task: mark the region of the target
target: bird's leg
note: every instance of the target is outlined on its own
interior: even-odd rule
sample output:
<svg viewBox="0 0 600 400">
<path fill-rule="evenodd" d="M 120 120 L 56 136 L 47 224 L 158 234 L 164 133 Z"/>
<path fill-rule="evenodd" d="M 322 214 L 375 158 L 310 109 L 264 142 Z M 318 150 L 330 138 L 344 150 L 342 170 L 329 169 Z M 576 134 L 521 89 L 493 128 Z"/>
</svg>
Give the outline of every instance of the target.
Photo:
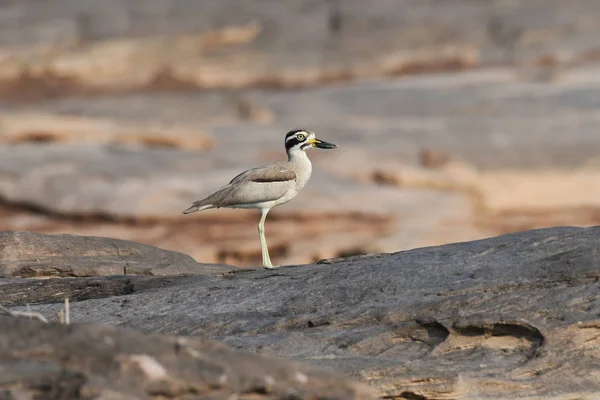
<svg viewBox="0 0 600 400">
<path fill-rule="evenodd" d="M 263 264 L 264 268 L 272 269 L 277 267 L 272 265 L 269 254 L 265 235 L 264 226 L 267 215 L 270 209 L 261 209 L 262 214 L 258 226 L 258 230 L 261 244 L 261 248 Z"/>
</svg>

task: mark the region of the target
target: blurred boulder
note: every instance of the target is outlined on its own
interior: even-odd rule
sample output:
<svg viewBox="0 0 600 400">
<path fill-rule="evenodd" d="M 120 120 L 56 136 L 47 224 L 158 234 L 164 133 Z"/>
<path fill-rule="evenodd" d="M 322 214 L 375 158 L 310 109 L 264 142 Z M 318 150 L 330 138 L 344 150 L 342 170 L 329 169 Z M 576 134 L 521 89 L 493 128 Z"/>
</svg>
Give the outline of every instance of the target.
<svg viewBox="0 0 600 400">
<path fill-rule="evenodd" d="M 234 268 L 226 265 L 198 264 L 190 257 L 184 254 L 126 241 L 102 237 L 85 237 L 74 235 L 47 235 L 29 232 L 0 232 L 0 277 L 34 277 L 38 278 L 99 276 L 106 275 L 171 275 L 188 274 L 210 275 L 232 271 Z"/>
<path fill-rule="evenodd" d="M 249 1 L 243 8 L 234 0 L 211 2 L 129 0 L 99 4 L 89 0 L 53 0 L 42 3 L 29 0 L 5 3 L 0 9 L 1 80 L 4 94 L 20 98 L 60 95 L 66 91 L 127 90 L 144 87 L 173 88 L 191 87 L 214 88 L 232 88 L 264 86 L 287 87 L 442 70 L 455 70 L 501 64 L 517 64 L 550 66 L 583 62 L 596 56 L 599 47 L 588 38 L 598 36 L 600 7 L 596 2 L 587 0 L 571 1 L 566 9 L 560 2 L 543 0 L 499 1 L 424 1 L 382 0 L 366 3 L 360 0 L 318 2 L 304 1 Z"/>
<path fill-rule="evenodd" d="M 130 330 L 96 325 L 79 324 L 68 326 L 0 315 L 0 380 L 0 394 L 9 399 L 48 398 L 74 399 L 79 398 L 140 399 L 171 398 L 199 399 L 298 399 L 365 400 L 374 398 L 367 387 L 332 372 L 266 357 L 234 351 L 222 345 L 207 340 L 144 334 Z"/>
</svg>

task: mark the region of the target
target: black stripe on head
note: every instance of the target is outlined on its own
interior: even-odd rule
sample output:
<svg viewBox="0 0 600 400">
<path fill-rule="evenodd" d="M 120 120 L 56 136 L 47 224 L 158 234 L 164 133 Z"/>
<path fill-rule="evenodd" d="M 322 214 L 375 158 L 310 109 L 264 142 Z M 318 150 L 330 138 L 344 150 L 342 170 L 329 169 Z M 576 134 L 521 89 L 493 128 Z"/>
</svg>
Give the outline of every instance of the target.
<svg viewBox="0 0 600 400">
<path fill-rule="evenodd" d="M 286 151 L 289 150 L 295 146 L 296 146 L 302 142 L 297 139 L 296 137 L 293 137 L 286 140 L 285 145 Z"/>
<path fill-rule="evenodd" d="M 308 132 L 304 129 L 295 129 L 297 130 L 292 130 L 287 133 L 285 138 L 286 140 L 292 136 L 298 133 L 305 132 L 308 134 Z"/>
<path fill-rule="evenodd" d="M 289 132 L 286 134 L 285 145 L 286 151 L 288 151 L 295 146 L 301 143 L 304 143 L 309 134 L 310 133 L 306 130 L 302 129 L 296 129 L 298 130 L 293 130 Z M 307 137 L 303 140 L 298 140 L 296 136 L 294 136 L 298 134 L 301 133 L 305 135 Z"/>
</svg>

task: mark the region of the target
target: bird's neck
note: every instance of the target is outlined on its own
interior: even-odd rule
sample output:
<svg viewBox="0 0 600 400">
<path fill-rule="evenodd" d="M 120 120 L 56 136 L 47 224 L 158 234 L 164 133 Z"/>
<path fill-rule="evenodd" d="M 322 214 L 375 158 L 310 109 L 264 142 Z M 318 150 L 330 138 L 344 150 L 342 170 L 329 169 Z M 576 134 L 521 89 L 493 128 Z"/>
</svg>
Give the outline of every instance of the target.
<svg viewBox="0 0 600 400">
<path fill-rule="evenodd" d="M 288 152 L 288 161 L 296 165 L 296 173 L 297 177 L 296 182 L 299 187 L 300 188 L 304 186 L 310 178 L 312 171 L 312 164 L 305 151 L 301 150 L 296 151 Z"/>
<path fill-rule="evenodd" d="M 291 162 L 302 164 L 302 163 L 306 163 L 310 164 L 310 161 L 306 153 L 306 151 L 302 150 L 298 150 L 294 149 L 293 151 L 289 151 L 287 154 L 288 156 L 288 160 Z"/>
</svg>

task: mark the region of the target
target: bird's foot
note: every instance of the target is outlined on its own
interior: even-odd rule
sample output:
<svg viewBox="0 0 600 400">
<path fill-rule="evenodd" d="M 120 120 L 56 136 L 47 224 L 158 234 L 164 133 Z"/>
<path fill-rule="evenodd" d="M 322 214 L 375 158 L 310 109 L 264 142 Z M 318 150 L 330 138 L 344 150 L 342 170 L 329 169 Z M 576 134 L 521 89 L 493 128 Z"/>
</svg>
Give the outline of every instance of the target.
<svg viewBox="0 0 600 400">
<path fill-rule="evenodd" d="M 270 264 L 266 265 L 266 264 L 262 266 L 266 269 L 275 269 L 281 267 L 279 266 L 275 266 Z"/>
</svg>

